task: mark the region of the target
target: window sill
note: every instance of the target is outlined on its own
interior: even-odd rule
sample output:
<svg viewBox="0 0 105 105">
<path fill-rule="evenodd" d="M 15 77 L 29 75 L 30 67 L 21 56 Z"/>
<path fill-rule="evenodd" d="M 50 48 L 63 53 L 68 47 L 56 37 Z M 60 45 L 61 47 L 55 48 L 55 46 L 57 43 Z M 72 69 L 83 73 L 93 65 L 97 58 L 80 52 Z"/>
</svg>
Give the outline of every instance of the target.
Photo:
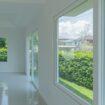
<svg viewBox="0 0 105 105">
<path fill-rule="evenodd" d="M 90 103 L 89 103 L 80 97 L 78 96 L 70 90 L 66 88 L 61 84 L 59 83 L 55 83 L 55 86 L 59 89 L 64 93 L 74 100 L 81 105 L 90 105 Z"/>
</svg>

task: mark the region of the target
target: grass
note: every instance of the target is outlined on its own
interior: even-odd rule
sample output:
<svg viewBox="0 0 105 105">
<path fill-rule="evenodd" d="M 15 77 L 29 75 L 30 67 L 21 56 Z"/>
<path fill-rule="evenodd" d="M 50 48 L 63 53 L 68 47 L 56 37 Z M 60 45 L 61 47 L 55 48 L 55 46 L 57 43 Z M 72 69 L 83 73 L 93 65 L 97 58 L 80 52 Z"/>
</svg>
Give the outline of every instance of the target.
<svg viewBox="0 0 105 105">
<path fill-rule="evenodd" d="M 62 78 L 60 78 L 59 82 L 66 87 L 71 90 L 79 96 L 86 100 L 87 101 L 92 104 L 93 100 L 93 91 L 86 88 L 78 85 L 72 82 L 66 80 Z"/>
</svg>

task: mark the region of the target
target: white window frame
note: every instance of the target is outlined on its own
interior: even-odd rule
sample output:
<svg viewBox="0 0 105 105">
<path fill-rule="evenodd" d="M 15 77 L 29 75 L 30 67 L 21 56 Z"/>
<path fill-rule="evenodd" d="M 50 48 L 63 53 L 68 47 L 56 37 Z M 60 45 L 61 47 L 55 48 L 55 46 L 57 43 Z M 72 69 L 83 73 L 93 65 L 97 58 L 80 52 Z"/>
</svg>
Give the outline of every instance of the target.
<svg viewBox="0 0 105 105">
<path fill-rule="evenodd" d="M 93 91 L 94 93 L 94 97 L 93 102 L 94 100 L 94 105 L 105 105 L 104 98 L 105 97 L 103 93 L 105 92 L 104 88 L 105 84 L 103 81 L 105 77 L 104 76 L 105 72 L 104 74 L 104 67 L 105 69 L 104 65 L 105 51 L 105 43 L 104 38 L 105 40 L 104 35 L 105 34 L 104 27 L 105 27 L 104 24 L 105 24 L 104 17 L 105 16 L 104 11 L 104 0 L 93 0 L 93 19 L 94 17 L 93 21 L 94 25 L 93 24 L 94 32 L 94 69 L 95 69 L 93 74 L 94 76 L 94 84 L 93 82 L 94 86 L 92 87 L 94 87 Z M 67 13 L 74 8 L 82 3 L 86 2 L 87 1 L 89 0 L 77 0 L 75 1 L 71 4 L 65 8 L 63 10 L 53 17 L 54 19 L 54 24 L 52 25 L 54 25 L 53 29 L 54 27 L 53 44 L 53 50 L 54 50 L 53 54 L 54 58 L 53 62 L 54 76 L 54 85 L 63 92 L 69 96 L 81 105 L 90 105 L 89 103 L 80 97 L 75 94 L 70 90 L 66 88 L 62 85 L 59 83 L 58 82 L 58 41 L 57 43 L 58 39 L 58 32 L 57 28 L 58 24 L 57 21 L 58 23 L 57 19 Z"/>
<path fill-rule="evenodd" d="M 104 16 L 105 16 L 104 9 L 105 4 L 104 0 L 94 0 L 94 16 L 93 14 L 94 18 L 94 35 L 95 33 L 94 37 L 95 41 L 94 50 L 95 55 L 94 58 L 95 63 L 94 68 L 95 66 L 94 77 L 94 105 L 105 105 L 104 96 L 105 98 L 104 94 L 105 90 L 104 89 L 105 85 L 104 80 L 105 78 L 104 73 L 105 69 L 104 71 L 105 67 L 104 68 L 105 59 L 104 61 L 105 55 L 105 35 L 104 37 L 105 31 L 104 29 L 105 25 L 104 27 L 105 23 Z"/>
</svg>

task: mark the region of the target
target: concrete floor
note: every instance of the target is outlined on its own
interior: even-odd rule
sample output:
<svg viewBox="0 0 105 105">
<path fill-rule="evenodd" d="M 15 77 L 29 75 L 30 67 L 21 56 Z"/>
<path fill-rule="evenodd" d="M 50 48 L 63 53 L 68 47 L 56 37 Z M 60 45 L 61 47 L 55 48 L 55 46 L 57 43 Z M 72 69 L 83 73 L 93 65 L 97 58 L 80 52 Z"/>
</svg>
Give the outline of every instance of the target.
<svg viewBox="0 0 105 105">
<path fill-rule="evenodd" d="M 3 82 L 7 84 L 8 88 L 8 105 L 45 105 L 44 101 L 43 103 L 40 97 L 39 96 L 38 90 L 33 87 L 31 83 L 28 82 L 25 75 L 16 73 L 0 73 L 0 82 Z"/>
</svg>

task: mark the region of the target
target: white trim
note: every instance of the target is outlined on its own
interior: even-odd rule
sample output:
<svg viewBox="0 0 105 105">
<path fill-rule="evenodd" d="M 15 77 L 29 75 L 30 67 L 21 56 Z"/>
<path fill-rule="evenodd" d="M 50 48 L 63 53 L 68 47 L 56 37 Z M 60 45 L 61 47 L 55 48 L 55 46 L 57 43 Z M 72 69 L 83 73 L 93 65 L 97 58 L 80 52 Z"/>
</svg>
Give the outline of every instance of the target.
<svg viewBox="0 0 105 105">
<path fill-rule="evenodd" d="M 57 83 L 55 84 L 57 88 L 64 92 L 65 94 L 69 96 L 74 100 L 81 105 L 90 105 L 90 103 L 89 103 L 79 96 L 72 92 L 74 91 L 71 90 L 66 88 L 66 87 L 59 83 Z"/>
<path fill-rule="evenodd" d="M 63 9 L 54 16 L 54 20 L 56 20 L 60 17 L 71 11 L 84 3 L 89 2 L 87 1 L 92 1 L 90 0 L 75 0 L 75 1 Z"/>
<path fill-rule="evenodd" d="M 87 2 L 89 0 L 77 0 L 74 2 L 66 8 L 64 9 L 62 9 L 64 10 L 58 13 L 58 14 L 54 16 L 54 28 L 53 26 L 54 29 L 53 42 L 54 56 L 53 54 L 54 58 L 54 63 L 53 61 L 54 65 L 54 85 L 61 90 L 66 94 L 72 98 L 80 104 L 83 105 L 90 105 L 90 103 L 89 103 L 85 100 L 78 96 L 74 93 L 63 86 L 58 83 L 58 78 L 57 78 L 59 74 L 58 73 L 58 56 L 57 51 L 58 53 L 58 46 L 57 48 L 58 42 L 58 37 L 57 32 L 58 34 L 57 26 L 58 22 L 57 24 L 57 19 L 61 16 L 62 16 L 66 13 L 72 10 L 73 10 L 73 8 L 77 7 L 77 6 L 82 4 L 83 3 Z"/>
<path fill-rule="evenodd" d="M 105 41 L 104 33 L 105 35 L 104 27 L 104 23 L 105 25 L 104 20 L 104 0 L 94 0 L 94 12 L 95 10 L 94 15 L 94 35 L 95 43 L 94 48 L 95 46 L 94 50 L 95 49 L 94 51 L 95 55 L 94 59 L 95 63 L 95 68 L 96 68 L 94 72 L 94 101 L 95 99 L 94 104 L 97 105 L 105 105 L 104 98 L 103 100 L 104 96 L 104 91 L 105 93 L 104 86 L 104 67 L 105 69 L 104 65 L 105 53 L 104 54 L 105 50 L 104 52 L 105 48 L 104 49 L 105 45 L 105 43 L 104 39 Z"/>
</svg>

